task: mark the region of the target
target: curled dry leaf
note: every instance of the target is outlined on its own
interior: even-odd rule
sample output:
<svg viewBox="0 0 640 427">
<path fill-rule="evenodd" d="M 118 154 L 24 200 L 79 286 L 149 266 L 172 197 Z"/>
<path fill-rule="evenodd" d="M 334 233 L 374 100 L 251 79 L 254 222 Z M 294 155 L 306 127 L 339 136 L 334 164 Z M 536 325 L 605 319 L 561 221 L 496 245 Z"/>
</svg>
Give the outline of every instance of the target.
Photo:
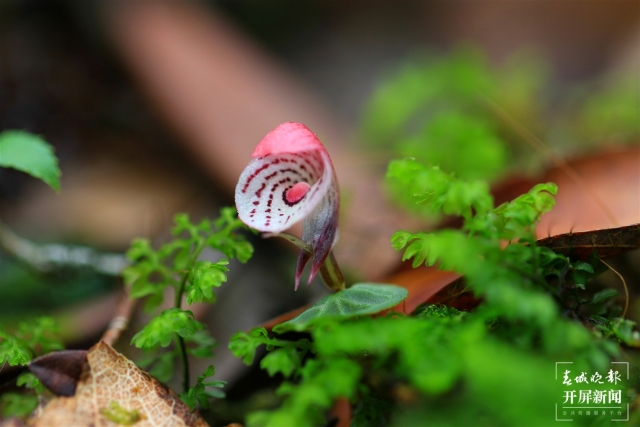
<svg viewBox="0 0 640 427">
<path fill-rule="evenodd" d="M 87 360 L 87 351 L 83 350 L 67 350 L 53 352 L 37 358 L 30 363 L 28 368 L 42 383 L 46 387 L 55 394 L 59 396 L 73 396 L 76 391 L 76 387 L 82 375 L 84 366 Z"/>
<path fill-rule="evenodd" d="M 196 411 L 192 412 L 173 391 L 167 389 L 148 374 L 140 369 L 131 361 L 103 342 L 99 342 L 86 353 L 86 359 L 73 396 L 67 397 L 56 397 L 45 405 L 37 416 L 28 421 L 28 426 L 53 426 L 102 427 L 122 425 L 134 425 L 138 427 L 167 426 L 184 426 L 203 427 L 208 425 Z M 51 369 L 47 369 L 45 376 L 52 377 Z M 59 360 L 55 363 L 46 363 L 47 367 L 58 365 Z"/>
</svg>

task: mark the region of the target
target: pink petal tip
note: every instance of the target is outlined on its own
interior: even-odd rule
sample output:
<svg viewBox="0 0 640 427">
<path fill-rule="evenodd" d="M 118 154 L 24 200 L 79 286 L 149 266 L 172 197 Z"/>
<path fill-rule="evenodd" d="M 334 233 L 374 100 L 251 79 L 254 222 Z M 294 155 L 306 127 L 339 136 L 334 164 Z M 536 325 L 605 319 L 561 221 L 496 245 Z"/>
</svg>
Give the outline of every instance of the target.
<svg viewBox="0 0 640 427">
<path fill-rule="evenodd" d="M 300 123 L 291 122 L 287 122 L 280 125 L 266 135 L 258 145 L 251 156 L 254 158 L 285 153 L 291 153 L 314 150 L 318 150 L 325 151 L 325 148 L 315 134 L 304 125 Z"/>
</svg>

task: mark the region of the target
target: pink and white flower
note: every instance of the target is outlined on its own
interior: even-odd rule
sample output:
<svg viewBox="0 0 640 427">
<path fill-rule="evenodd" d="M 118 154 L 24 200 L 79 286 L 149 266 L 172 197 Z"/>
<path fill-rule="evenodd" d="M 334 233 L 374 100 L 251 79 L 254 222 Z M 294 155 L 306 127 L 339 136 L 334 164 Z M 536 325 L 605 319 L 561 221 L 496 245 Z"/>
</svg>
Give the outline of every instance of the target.
<svg viewBox="0 0 640 427">
<path fill-rule="evenodd" d="M 300 250 L 296 272 L 295 286 L 297 290 L 303 269 L 312 256 L 312 265 L 308 282 L 311 282 L 330 253 L 338 238 L 338 222 L 339 194 L 336 175 L 328 153 L 316 135 L 305 126 L 299 123 L 288 122 L 280 125 L 264 137 L 252 154 L 253 159 L 240 176 L 235 193 L 235 200 L 239 218 L 247 225 L 262 232 L 281 233 L 303 219 L 302 240 L 312 248 L 312 254 Z"/>
</svg>

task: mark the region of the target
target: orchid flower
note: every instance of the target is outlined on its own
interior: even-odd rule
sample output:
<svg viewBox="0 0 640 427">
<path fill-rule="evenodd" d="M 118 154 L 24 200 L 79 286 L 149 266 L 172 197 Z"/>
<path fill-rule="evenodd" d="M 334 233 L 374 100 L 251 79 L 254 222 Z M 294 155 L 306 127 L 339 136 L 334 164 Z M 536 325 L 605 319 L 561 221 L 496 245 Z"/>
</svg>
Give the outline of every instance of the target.
<svg viewBox="0 0 640 427">
<path fill-rule="evenodd" d="M 311 271 L 308 280 L 309 284 L 319 271 L 326 284 L 335 289 L 344 288 L 344 282 L 331 252 L 338 239 L 338 224 L 339 194 L 336 175 L 328 153 L 316 135 L 305 126 L 299 123 L 288 122 L 280 125 L 265 136 L 252 154 L 253 159 L 241 174 L 235 193 L 235 200 L 239 218 L 247 225 L 261 232 L 279 234 L 301 220 L 303 221 L 302 242 L 291 236 L 286 237 L 301 248 L 298 258 L 295 280 L 295 289 L 297 290 L 304 267 L 312 259 Z"/>
</svg>

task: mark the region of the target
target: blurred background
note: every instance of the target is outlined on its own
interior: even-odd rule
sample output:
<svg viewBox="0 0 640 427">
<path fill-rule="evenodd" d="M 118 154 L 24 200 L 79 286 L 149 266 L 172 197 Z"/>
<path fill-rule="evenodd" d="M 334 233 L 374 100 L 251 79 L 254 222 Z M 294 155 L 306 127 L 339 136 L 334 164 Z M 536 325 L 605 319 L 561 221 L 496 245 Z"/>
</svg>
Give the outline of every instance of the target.
<svg viewBox="0 0 640 427">
<path fill-rule="evenodd" d="M 317 133 L 333 157 L 342 189 L 341 238 L 336 254 L 350 278 L 380 279 L 395 269 L 400 261 L 387 242 L 394 231 L 426 223 L 403 213 L 379 190 L 387 162 L 395 156 L 424 156 L 461 175 L 496 181 L 516 171 L 534 175 L 543 169 L 546 158 L 522 141 L 521 134 L 503 123 L 486 122 L 487 111 L 512 117 L 568 159 L 637 143 L 640 132 L 640 1 L 332 1 L 328 0 L 208 1 L 162 1 L 4 0 L 0 2 L 0 129 L 23 129 L 43 136 L 56 150 L 63 174 L 60 195 L 22 173 L 0 168 L 0 219 L 19 235 L 35 243 L 62 243 L 85 245 L 105 253 L 123 254 L 133 237 L 147 237 L 157 244 L 166 240 L 174 213 L 187 211 L 193 219 L 216 216 L 220 206 L 231 205 L 235 183 L 260 138 L 284 121 L 300 121 Z M 59 269 L 43 274 L 17 262 L 6 252 L 0 252 L 0 321 L 13 321 L 37 314 L 54 313 L 62 321 L 68 341 L 79 346 L 96 340 L 114 313 L 121 287 L 117 278 L 88 269 Z M 295 256 L 288 246 L 255 238 L 256 254 L 245 269 L 235 264 L 215 306 L 198 310 L 220 342 L 215 377 L 231 381 L 241 377 L 240 364 L 225 351 L 229 336 L 319 297 L 324 292 L 318 284 L 292 293 Z M 640 212 L 640 201 L 626 198 L 622 222 Z M 478 127 L 466 128 L 465 114 L 477 114 Z M 497 143 L 484 131 L 495 128 L 506 143 Z M 637 189 L 640 182 L 633 171 L 625 188 Z M 485 145 L 470 145 L 474 138 L 479 133 Z M 574 217 L 567 228 L 579 226 Z M 463 133 L 449 136 L 449 128 Z M 463 106 L 452 112 L 452 103 Z"/>
</svg>

